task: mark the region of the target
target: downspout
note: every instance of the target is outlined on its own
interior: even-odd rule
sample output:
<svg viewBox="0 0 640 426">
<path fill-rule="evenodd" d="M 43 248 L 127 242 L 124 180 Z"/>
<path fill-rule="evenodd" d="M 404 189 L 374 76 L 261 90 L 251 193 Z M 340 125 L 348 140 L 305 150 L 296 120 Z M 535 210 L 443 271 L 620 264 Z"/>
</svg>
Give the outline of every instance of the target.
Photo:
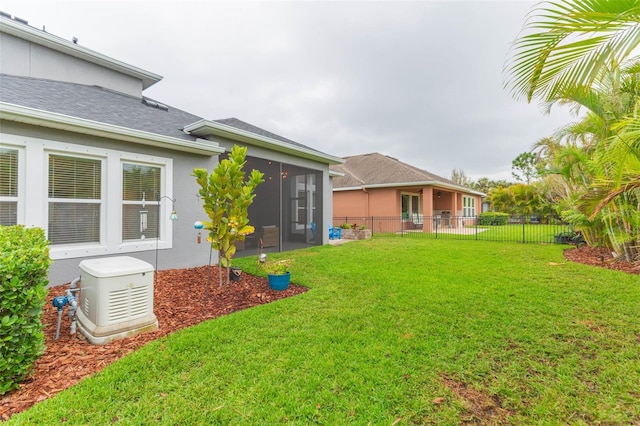
<svg viewBox="0 0 640 426">
<path fill-rule="evenodd" d="M 365 204 L 365 208 L 366 208 L 364 217 L 369 217 L 370 207 L 369 203 L 370 203 L 369 193 L 368 193 L 367 189 L 363 187 L 362 190 L 365 194 L 366 199 Z"/>
<path fill-rule="evenodd" d="M 279 220 L 278 218 L 279 225 L 279 229 L 280 229 L 278 237 L 278 253 L 283 251 L 282 243 L 283 243 L 284 224 L 283 223 L 284 212 L 283 214 L 284 206 L 284 202 L 283 198 L 284 194 L 284 183 L 282 162 L 279 162 L 279 182 L 280 180 L 279 189 Z"/>
<path fill-rule="evenodd" d="M 369 204 L 369 191 L 367 191 L 367 188 L 362 188 L 366 197 L 365 206 L 366 212 L 365 210 L 364 221 L 366 226 L 367 224 L 367 218 L 369 218 L 369 214 L 371 211 L 371 207 Z M 369 229 L 371 229 L 371 233 L 373 236 L 373 217 L 371 217 L 371 224 L 369 225 Z"/>
</svg>

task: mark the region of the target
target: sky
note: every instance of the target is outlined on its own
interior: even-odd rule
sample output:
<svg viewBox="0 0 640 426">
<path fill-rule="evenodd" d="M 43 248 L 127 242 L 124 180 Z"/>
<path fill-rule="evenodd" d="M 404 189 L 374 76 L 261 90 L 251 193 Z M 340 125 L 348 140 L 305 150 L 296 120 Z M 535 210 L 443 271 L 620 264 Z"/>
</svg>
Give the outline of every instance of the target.
<svg viewBox="0 0 640 426">
<path fill-rule="evenodd" d="M 503 86 L 507 76 L 503 70 L 510 46 L 521 32 L 526 16 L 535 2 L 521 0 L 501 1 L 327 1 L 280 2 L 143 0 L 138 1 L 108 0 L 59 1 L 1 0 L 0 9 L 50 33 L 70 40 L 76 36 L 80 45 L 164 77 L 144 93 L 147 97 L 211 120 L 234 117 L 336 157 L 378 152 L 447 178 L 456 168 L 472 180 L 483 178 L 512 180 L 511 163 L 519 153 L 529 151 L 534 143 L 577 118 L 558 106 L 545 115 L 539 105 L 515 99 Z"/>
</svg>

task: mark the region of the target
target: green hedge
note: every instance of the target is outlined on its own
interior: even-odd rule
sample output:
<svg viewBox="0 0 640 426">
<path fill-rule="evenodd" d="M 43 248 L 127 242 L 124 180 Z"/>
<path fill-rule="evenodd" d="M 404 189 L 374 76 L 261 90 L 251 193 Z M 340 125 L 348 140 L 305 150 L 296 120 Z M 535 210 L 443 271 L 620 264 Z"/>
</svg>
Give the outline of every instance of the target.
<svg viewBox="0 0 640 426">
<path fill-rule="evenodd" d="M 44 336 L 41 318 L 47 292 L 46 287 L 48 283 L 47 277 L 50 260 L 48 252 L 48 243 L 41 228 L 25 228 L 21 226 L 0 226 L 0 391 L 0 395 L 18 387 L 19 383 L 31 373 L 35 362 L 44 351 Z"/>
<path fill-rule="evenodd" d="M 479 225 L 506 225 L 508 222 L 509 214 L 505 213 L 495 212 L 484 212 L 479 215 Z"/>
</svg>

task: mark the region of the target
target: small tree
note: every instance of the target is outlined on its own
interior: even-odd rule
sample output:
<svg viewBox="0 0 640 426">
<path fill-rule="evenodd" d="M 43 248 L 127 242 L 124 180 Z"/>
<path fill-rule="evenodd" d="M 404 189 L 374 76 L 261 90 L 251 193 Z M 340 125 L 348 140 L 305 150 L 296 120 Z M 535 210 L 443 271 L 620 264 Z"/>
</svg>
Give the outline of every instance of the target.
<svg viewBox="0 0 640 426">
<path fill-rule="evenodd" d="M 536 154 L 529 152 L 525 152 L 518 155 L 512 162 L 512 176 L 519 181 L 524 182 L 528 185 L 533 180 L 539 176 L 537 165 L 537 159 Z"/>
<path fill-rule="evenodd" d="M 470 187 L 486 194 L 490 194 L 488 193 L 495 188 L 500 188 L 498 187 L 507 188 L 513 184 L 504 180 L 492 180 L 487 177 L 482 177 L 476 181 L 471 183 Z"/>
<path fill-rule="evenodd" d="M 244 169 L 247 147 L 234 146 L 228 158 L 221 161 L 210 175 L 206 169 L 194 168 L 194 175 L 200 187 L 199 194 L 203 201 L 203 208 L 210 220 L 203 222 L 204 228 L 209 231 L 208 240 L 213 248 L 218 251 L 220 266 L 227 268 L 226 282 L 229 283 L 229 270 L 232 259 L 236 251 L 235 242 L 244 240 L 247 235 L 254 232 L 254 227 L 249 225 L 248 209 L 255 197 L 255 189 L 260 183 L 264 182 L 263 173 L 253 169 L 246 182 Z M 220 276 L 220 284 L 222 284 L 222 276 Z"/>
<path fill-rule="evenodd" d="M 460 185 L 466 186 L 470 186 L 471 184 L 471 180 L 466 176 L 464 171 L 462 169 L 458 169 L 454 168 L 451 173 L 451 178 L 449 179 Z"/>
</svg>

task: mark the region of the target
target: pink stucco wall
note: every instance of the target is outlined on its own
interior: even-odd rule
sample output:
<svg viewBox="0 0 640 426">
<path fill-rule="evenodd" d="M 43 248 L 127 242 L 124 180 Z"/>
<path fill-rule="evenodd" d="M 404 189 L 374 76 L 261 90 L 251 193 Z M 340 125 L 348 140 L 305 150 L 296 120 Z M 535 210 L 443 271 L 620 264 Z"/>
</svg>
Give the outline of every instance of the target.
<svg viewBox="0 0 640 426">
<path fill-rule="evenodd" d="M 337 191 L 333 193 L 333 217 L 342 217 L 351 216 L 355 217 L 382 216 L 398 216 L 400 211 L 400 204 L 399 191 L 394 188 L 374 188 L 376 189 L 345 191 Z"/>
<path fill-rule="evenodd" d="M 371 215 L 368 211 L 368 194 L 361 190 L 355 190 L 351 191 L 343 191 L 333 192 L 333 217 L 360 216 L 364 217 Z"/>
<path fill-rule="evenodd" d="M 428 186 L 423 188 L 371 188 L 366 190 L 340 191 L 333 192 L 333 217 L 340 217 L 399 217 L 401 213 L 401 195 L 402 191 L 416 193 L 422 190 L 422 215 L 429 217 L 434 216 L 434 211 L 450 211 L 453 217 L 463 210 L 463 195 L 471 195 L 460 192 Z M 473 196 L 476 200 L 476 215 L 481 214 L 481 196 Z"/>
<path fill-rule="evenodd" d="M 372 216 L 399 216 L 401 208 L 401 202 L 398 189 L 394 188 L 375 188 L 368 190 L 369 194 L 369 214 Z"/>
</svg>

